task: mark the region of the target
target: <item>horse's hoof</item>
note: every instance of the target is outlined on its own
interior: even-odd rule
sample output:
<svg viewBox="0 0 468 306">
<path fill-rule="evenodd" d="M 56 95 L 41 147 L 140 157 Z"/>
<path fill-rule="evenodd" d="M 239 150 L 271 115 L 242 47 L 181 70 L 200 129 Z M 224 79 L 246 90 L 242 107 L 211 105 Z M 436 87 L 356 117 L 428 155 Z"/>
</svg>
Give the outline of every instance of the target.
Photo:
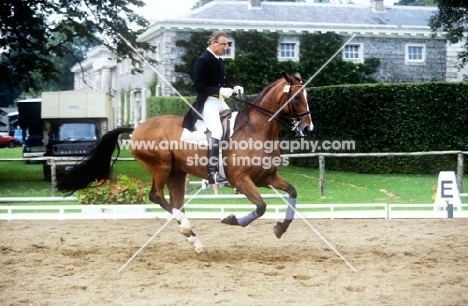
<svg viewBox="0 0 468 306">
<path fill-rule="evenodd" d="M 279 239 L 281 238 L 284 232 L 282 227 L 280 223 L 279 222 L 273 227 L 275 236 Z"/>
<path fill-rule="evenodd" d="M 222 223 L 230 225 L 239 225 L 237 218 L 235 217 L 236 216 L 232 214 L 227 217 L 221 220 Z"/>
<path fill-rule="evenodd" d="M 207 254 L 207 253 L 204 247 L 198 247 L 200 248 L 195 248 L 194 251 L 196 255 L 203 255 Z"/>
</svg>

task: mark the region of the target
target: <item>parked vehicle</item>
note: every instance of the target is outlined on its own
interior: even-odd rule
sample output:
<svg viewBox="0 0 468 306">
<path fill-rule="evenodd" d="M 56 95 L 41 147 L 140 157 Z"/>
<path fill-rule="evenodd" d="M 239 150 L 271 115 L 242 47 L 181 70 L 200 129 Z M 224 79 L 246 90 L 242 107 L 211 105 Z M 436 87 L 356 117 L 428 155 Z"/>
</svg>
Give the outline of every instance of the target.
<svg viewBox="0 0 468 306">
<path fill-rule="evenodd" d="M 4 136 L 0 135 L 0 147 L 4 147 L 13 148 L 18 145 L 19 145 L 19 141 L 17 138 L 10 136 Z"/>
<path fill-rule="evenodd" d="M 37 135 L 32 134 L 34 135 L 28 135 L 25 140 L 22 149 L 23 147 L 23 157 L 26 158 L 42 157 L 44 154 L 43 135 Z"/>
<path fill-rule="evenodd" d="M 23 148 L 23 157 L 43 156 L 48 157 L 81 157 L 87 155 L 102 136 L 109 129 L 113 129 L 114 123 L 114 113 L 111 96 L 104 92 L 78 91 L 61 91 L 57 92 L 43 92 L 41 98 L 18 101 L 18 108 L 20 115 L 20 122 L 22 129 L 27 129 L 25 144 Z M 73 164 L 62 163 L 57 165 L 56 169 L 59 176 L 64 174 L 72 168 Z M 44 161 L 43 166 L 44 180 L 51 180 L 51 166 Z"/>
</svg>

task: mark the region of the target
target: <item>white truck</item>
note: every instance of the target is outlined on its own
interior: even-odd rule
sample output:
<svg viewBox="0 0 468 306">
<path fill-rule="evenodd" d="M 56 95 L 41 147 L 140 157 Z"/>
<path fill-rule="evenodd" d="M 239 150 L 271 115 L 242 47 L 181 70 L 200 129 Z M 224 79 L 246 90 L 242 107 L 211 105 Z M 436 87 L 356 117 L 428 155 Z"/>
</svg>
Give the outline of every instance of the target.
<svg viewBox="0 0 468 306">
<path fill-rule="evenodd" d="M 113 108 L 112 97 L 105 92 L 77 91 L 61 91 L 57 92 L 43 92 L 41 102 L 41 117 L 43 121 L 43 141 L 45 150 L 44 157 L 78 157 L 87 155 L 94 146 L 97 141 L 109 130 L 114 129 L 114 112 Z M 58 163 L 56 168 L 58 176 L 67 172 L 74 165 L 68 164 L 62 164 Z M 49 163 L 44 163 L 44 178 L 50 181 L 51 173 L 51 169 Z"/>
</svg>

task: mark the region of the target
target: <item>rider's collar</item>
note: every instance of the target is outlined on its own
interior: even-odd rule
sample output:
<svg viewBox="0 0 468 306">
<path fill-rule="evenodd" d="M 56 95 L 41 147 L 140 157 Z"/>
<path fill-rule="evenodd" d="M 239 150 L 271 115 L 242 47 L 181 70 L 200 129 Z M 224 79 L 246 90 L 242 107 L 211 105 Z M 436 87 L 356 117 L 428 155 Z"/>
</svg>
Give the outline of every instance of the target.
<svg viewBox="0 0 468 306">
<path fill-rule="evenodd" d="M 219 60 L 220 56 L 219 56 L 214 53 L 208 48 L 206 49 L 212 54 L 213 54 L 214 57 Z"/>
</svg>

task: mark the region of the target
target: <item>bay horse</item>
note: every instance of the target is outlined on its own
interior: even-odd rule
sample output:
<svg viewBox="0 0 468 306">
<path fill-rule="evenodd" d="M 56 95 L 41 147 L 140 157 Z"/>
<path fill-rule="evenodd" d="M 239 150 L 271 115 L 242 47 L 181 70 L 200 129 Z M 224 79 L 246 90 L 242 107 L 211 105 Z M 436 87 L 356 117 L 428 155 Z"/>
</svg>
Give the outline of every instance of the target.
<svg viewBox="0 0 468 306">
<path fill-rule="evenodd" d="M 259 145 L 268 143 L 278 143 L 278 136 L 283 119 L 289 121 L 300 136 L 305 136 L 314 129 L 308 105 L 306 92 L 302 87 L 300 78 L 283 73 L 283 77 L 263 89 L 236 118 L 231 144 L 241 142 Z M 232 214 L 221 221 L 226 224 L 245 227 L 265 213 L 266 204 L 256 187 L 273 188 L 284 191 L 289 195 L 289 203 L 284 221 L 274 225 L 274 232 L 277 238 L 281 238 L 294 218 L 294 212 L 297 196 L 296 189 L 289 183 L 277 174 L 277 166 L 281 159 L 278 145 L 269 150 L 237 147 L 223 148 L 223 162 L 226 177 L 230 184 L 257 206 L 254 211 L 240 219 Z M 202 146 L 184 150 L 169 148 L 163 149 L 132 148 L 132 156 L 152 174 L 153 182 L 148 198 L 174 216 L 179 224 L 179 229 L 194 246 L 195 253 L 200 254 L 205 252 L 203 245 L 191 228 L 190 223 L 185 214 L 184 206 L 185 182 L 187 173 L 205 179 L 208 175 L 206 164 L 189 162 L 195 156 L 206 157 L 208 148 Z M 183 130 L 181 116 L 166 115 L 149 118 L 134 129 L 128 128 L 118 128 L 105 134 L 92 152 L 81 162 L 76 165 L 57 185 L 58 191 L 71 192 L 85 188 L 92 182 L 103 179 L 108 179 L 110 175 L 110 162 L 120 134 L 133 132 L 131 142 L 152 142 L 157 144 L 162 142 L 179 141 Z M 245 160 L 268 161 L 268 166 L 238 162 L 239 158 Z M 164 197 L 164 186 L 169 187 L 170 203 Z M 280 110 L 273 120 L 268 120 Z"/>
</svg>

